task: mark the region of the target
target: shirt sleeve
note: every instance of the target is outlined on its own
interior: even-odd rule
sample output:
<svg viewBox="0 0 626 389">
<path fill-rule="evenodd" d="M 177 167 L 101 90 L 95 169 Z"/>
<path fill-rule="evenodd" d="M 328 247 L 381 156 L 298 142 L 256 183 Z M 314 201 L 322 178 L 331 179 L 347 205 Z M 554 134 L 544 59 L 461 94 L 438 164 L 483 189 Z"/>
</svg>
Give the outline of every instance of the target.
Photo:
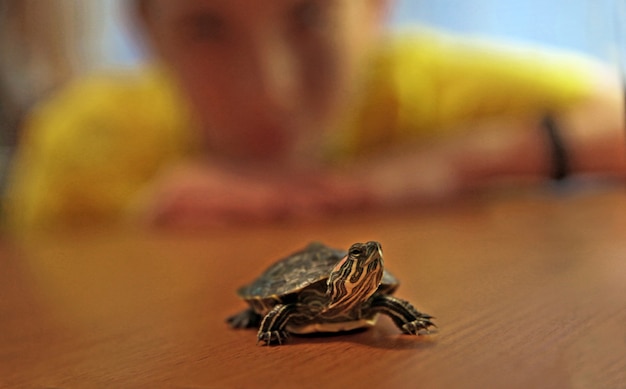
<svg viewBox="0 0 626 389">
<path fill-rule="evenodd" d="M 391 144 L 445 137 L 473 127 L 471 124 L 488 118 L 505 117 L 541 117 L 548 112 L 556 112 L 568 108 L 592 92 L 592 71 L 598 64 L 581 55 L 535 47 L 498 44 L 489 41 L 456 36 L 434 30 L 420 28 L 409 32 L 397 33 L 387 39 L 374 59 L 365 92 L 343 135 L 337 136 L 343 149 L 338 148 L 349 155 L 369 152 Z"/>
<path fill-rule="evenodd" d="M 72 226 L 112 221 L 120 218 L 134 195 L 155 173 L 166 160 L 180 156 L 184 147 L 183 115 L 172 95 L 164 92 L 165 85 L 151 75 L 140 77 L 103 77 L 77 81 L 33 111 L 27 121 L 12 169 L 5 209 L 9 226 L 16 228 Z"/>
<path fill-rule="evenodd" d="M 559 111 L 570 106 L 590 93 L 592 61 L 580 55 L 530 46 L 497 44 L 483 40 L 447 35 L 426 30 L 416 34 L 408 34 L 397 39 L 390 47 L 390 55 L 393 59 L 392 77 L 398 96 L 398 124 L 405 133 L 412 134 L 444 133 L 457 130 L 465 123 L 496 116 L 542 115 L 547 112 Z"/>
</svg>

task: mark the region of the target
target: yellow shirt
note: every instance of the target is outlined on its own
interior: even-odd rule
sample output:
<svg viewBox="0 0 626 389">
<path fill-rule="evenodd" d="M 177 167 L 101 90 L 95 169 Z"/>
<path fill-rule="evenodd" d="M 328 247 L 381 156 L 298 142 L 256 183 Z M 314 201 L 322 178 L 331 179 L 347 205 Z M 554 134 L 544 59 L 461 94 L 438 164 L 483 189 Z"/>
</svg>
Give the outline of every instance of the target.
<svg viewBox="0 0 626 389">
<path fill-rule="evenodd" d="M 34 110 L 26 125 L 24 135 L 15 161 L 6 204 L 9 225 L 16 228 L 69 225 L 120 220 L 135 196 L 162 168 L 190 154 L 193 134 L 190 117 L 183 100 L 164 72 L 153 69 L 126 75 L 92 77 L 75 81 L 60 93 Z M 380 48 L 374 60 L 365 92 L 336 134 L 333 151 L 347 155 L 415 138 L 446 135 L 462 127 L 462 123 L 492 116 L 538 114 L 564 108 L 587 94 L 590 89 L 587 61 L 568 55 L 539 53 L 533 50 L 512 50 L 492 47 L 486 44 L 460 40 L 440 33 L 426 30 L 389 38 Z"/>
</svg>

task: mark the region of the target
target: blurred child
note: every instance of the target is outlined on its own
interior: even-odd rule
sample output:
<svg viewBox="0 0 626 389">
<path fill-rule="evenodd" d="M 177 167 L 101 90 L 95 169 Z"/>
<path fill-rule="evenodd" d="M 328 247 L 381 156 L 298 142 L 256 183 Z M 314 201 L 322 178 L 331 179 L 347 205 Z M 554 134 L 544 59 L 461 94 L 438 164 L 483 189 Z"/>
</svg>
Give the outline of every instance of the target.
<svg viewBox="0 0 626 389">
<path fill-rule="evenodd" d="M 153 225 L 200 226 L 226 223 L 314 217 L 369 208 L 405 206 L 425 200 L 445 198 L 503 179 L 543 181 L 576 173 L 623 174 L 625 153 L 623 106 L 618 78 L 600 65 L 575 55 L 507 49 L 423 29 L 401 34 L 386 33 L 384 27 L 391 0 L 178 0 L 136 0 L 131 7 L 156 59 L 139 74 L 123 74 L 78 80 L 34 111 L 26 127 L 15 166 L 7 210 L 10 224 L 17 228 L 69 226 L 126 222 Z"/>
</svg>

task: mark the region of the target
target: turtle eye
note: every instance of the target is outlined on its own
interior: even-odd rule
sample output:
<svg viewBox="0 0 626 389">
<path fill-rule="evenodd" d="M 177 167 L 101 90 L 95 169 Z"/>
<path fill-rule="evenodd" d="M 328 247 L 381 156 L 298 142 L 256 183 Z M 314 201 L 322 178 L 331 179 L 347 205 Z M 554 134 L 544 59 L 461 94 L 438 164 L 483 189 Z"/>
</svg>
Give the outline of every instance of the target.
<svg viewBox="0 0 626 389">
<path fill-rule="evenodd" d="M 359 248 L 354 248 L 354 247 L 349 250 L 349 255 L 352 256 L 360 256 L 362 254 L 362 250 Z"/>
</svg>

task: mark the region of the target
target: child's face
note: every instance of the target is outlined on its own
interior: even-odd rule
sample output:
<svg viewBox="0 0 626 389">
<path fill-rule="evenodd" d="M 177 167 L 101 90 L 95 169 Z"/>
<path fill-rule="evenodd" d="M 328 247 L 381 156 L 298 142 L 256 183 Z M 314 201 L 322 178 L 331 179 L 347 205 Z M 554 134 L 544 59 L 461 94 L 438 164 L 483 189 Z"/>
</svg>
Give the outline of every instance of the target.
<svg viewBox="0 0 626 389">
<path fill-rule="evenodd" d="M 315 139 L 336 120 L 338 113 L 358 87 L 364 60 L 383 23 L 386 0 L 147 0 L 144 4 L 148 30 L 154 47 L 161 57 L 174 71 L 204 124 L 206 139 L 210 147 L 228 156 L 243 159 L 280 159 L 299 150 L 303 144 Z"/>
</svg>

